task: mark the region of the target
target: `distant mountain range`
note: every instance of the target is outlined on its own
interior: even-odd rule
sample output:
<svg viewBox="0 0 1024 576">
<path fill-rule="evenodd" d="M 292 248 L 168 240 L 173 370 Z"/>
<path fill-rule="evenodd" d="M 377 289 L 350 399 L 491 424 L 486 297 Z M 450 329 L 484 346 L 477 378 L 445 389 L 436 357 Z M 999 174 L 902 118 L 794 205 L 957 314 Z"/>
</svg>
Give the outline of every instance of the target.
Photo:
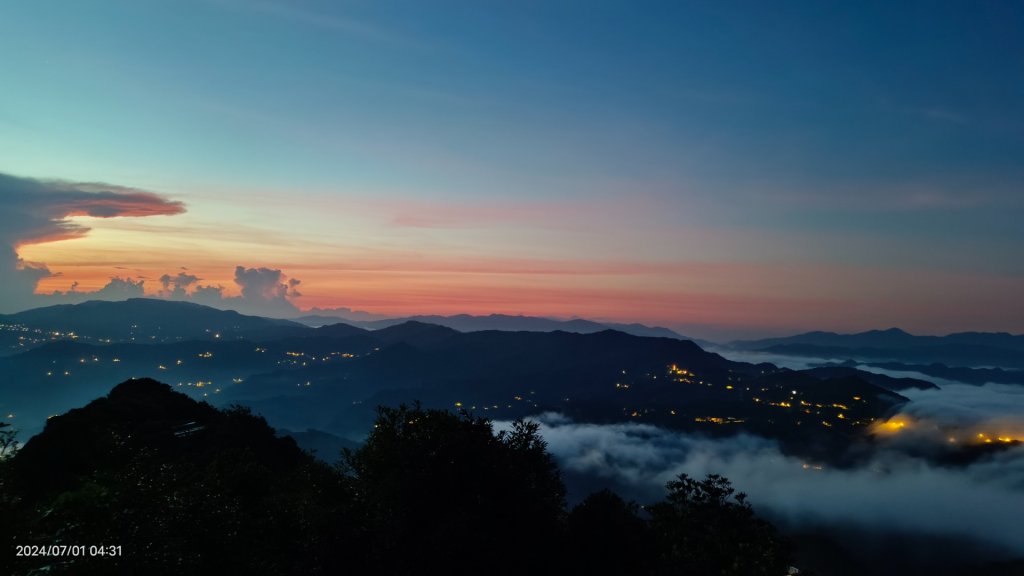
<svg viewBox="0 0 1024 576">
<path fill-rule="evenodd" d="M 729 342 L 728 347 L 737 350 L 769 352 L 774 354 L 823 358 L 832 358 L 924 364 L 941 363 L 950 366 L 1024 368 L 1024 336 L 1005 333 L 962 332 L 943 336 L 917 336 L 895 328 L 885 330 L 875 330 L 853 334 L 840 334 L 829 332 L 810 332 L 789 337 Z"/>
<path fill-rule="evenodd" d="M 250 405 L 277 427 L 308 431 L 298 437 L 326 447 L 339 444 L 321 431 L 346 440 L 366 432 L 378 406 L 420 401 L 428 407 L 469 410 L 495 419 L 509 420 L 551 410 L 581 422 L 637 422 L 715 435 L 744 431 L 778 439 L 785 447 L 821 461 L 842 457 L 844 447 L 862 436 L 870 424 L 907 400 L 895 391 L 930 385 L 926 382 L 882 377 L 850 368 L 790 371 L 768 364 L 733 362 L 678 337 L 637 336 L 576 320 L 569 326 L 592 331 L 459 331 L 450 327 L 410 320 L 372 330 L 340 323 L 314 328 L 291 322 L 250 317 L 185 303 L 143 299 L 41 309 L 3 317 L 5 333 L 28 335 L 39 340 L 0 360 L 0 408 L 21 430 L 35 431 L 46 418 L 103 394 L 112 382 L 145 377 L 159 378 L 191 396 L 220 405 Z M 564 326 L 537 318 L 497 317 L 458 317 L 463 328 L 484 326 L 486 321 L 519 328 Z"/>
<path fill-rule="evenodd" d="M 57 339 L 84 339 L 95 342 L 167 342 L 187 340 L 248 339 L 276 338 L 303 333 L 308 327 L 292 321 L 250 316 L 191 303 L 145 298 L 136 298 L 123 301 L 91 301 L 79 304 L 56 305 L 0 316 L 0 325 L 22 327 L 28 331 L 0 330 L 0 342 L 6 347 L 22 345 L 26 340 L 37 343 Z"/>
<path fill-rule="evenodd" d="M 703 346 L 709 343 L 681 335 L 669 329 L 638 324 L 600 323 L 582 319 L 561 320 L 539 317 L 503 315 L 476 316 L 466 315 L 444 316 L 424 315 L 402 318 L 376 319 L 371 315 L 362 313 L 368 320 L 343 319 L 333 314 L 333 310 L 316 310 L 320 313 L 287 320 L 250 316 L 192 303 L 146 298 L 136 298 L 123 301 L 91 301 L 80 304 L 57 305 L 0 316 L 0 328 L 11 326 L 27 328 L 30 332 L 0 329 L 0 354 L 19 351 L 43 342 L 64 339 L 79 339 L 92 342 L 166 342 L 188 340 L 242 339 L 266 340 L 313 335 L 307 330 L 341 324 L 372 331 L 412 321 L 446 327 L 463 332 L 490 330 L 513 331 L 562 331 L 580 333 L 591 333 L 612 329 L 639 336 L 659 337 L 692 340 Z"/>
<path fill-rule="evenodd" d="M 582 319 L 560 320 L 550 318 L 515 315 L 494 314 L 483 316 L 461 314 L 452 316 L 422 315 L 366 321 L 345 321 L 350 324 L 374 330 L 412 321 L 444 326 L 463 332 L 483 331 L 487 330 L 549 332 L 558 330 L 583 334 L 612 329 L 638 336 L 661 337 L 690 340 L 704 346 L 707 342 L 686 336 L 664 327 L 652 327 L 637 323 L 625 324 L 621 323 L 599 322 Z M 318 315 L 308 315 L 292 319 L 296 322 L 316 327 L 338 322 L 338 317 Z"/>
</svg>

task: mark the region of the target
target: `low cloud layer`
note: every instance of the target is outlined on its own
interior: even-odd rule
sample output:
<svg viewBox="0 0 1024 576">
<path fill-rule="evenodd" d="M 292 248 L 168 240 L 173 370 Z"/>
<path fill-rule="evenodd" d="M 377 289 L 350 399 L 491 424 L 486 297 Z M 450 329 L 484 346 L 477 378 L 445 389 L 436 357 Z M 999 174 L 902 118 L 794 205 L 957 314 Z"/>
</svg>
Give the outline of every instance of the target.
<svg viewBox="0 0 1024 576">
<path fill-rule="evenodd" d="M 597 425 L 572 423 L 560 415 L 541 415 L 542 433 L 559 464 L 567 472 L 599 477 L 642 502 L 658 501 L 664 494 L 664 484 L 683 472 L 700 478 L 711 472 L 727 476 L 739 490 L 746 491 L 757 509 L 791 526 L 836 525 L 851 526 L 875 533 L 907 533 L 970 538 L 1017 554 L 1024 554 L 1024 532 L 1019 531 L 1019 512 L 1024 509 L 1024 447 L 1015 447 L 966 467 L 940 467 L 897 451 L 882 450 L 871 462 L 853 469 L 835 469 L 783 455 L 774 441 L 743 435 L 723 439 L 683 434 L 640 424 Z"/>
<path fill-rule="evenodd" d="M 554 413 L 538 417 L 550 450 L 567 473 L 597 477 L 642 503 L 655 501 L 664 496 L 664 484 L 683 472 L 698 477 L 714 472 L 730 478 L 738 489 L 749 493 L 756 508 L 791 527 L 835 526 L 854 527 L 885 540 L 887 534 L 899 533 L 968 539 L 982 545 L 995 546 L 1017 556 L 1024 556 L 1024 532 L 1019 530 L 1019 512 L 1024 509 L 1024 445 L 1000 442 L 1004 440 L 1024 440 L 1024 386 L 990 384 L 978 387 L 915 374 L 860 367 L 893 376 L 913 376 L 936 382 L 942 389 L 901 391 L 912 400 L 890 419 L 907 425 L 878 433 L 878 449 L 871 459 L 852 469 L 839 469 L 785 455 L 773 440 L 743 435 L 723 439 L 689 435 L 636 423 L 608 425 L 578 424 Z M 990 441 L 1001 449 L 969 465 L 937 465 L 926 458 L 964 443 L 984 444 Z M 784 364 L 800 369 L 821 359 L 786 357 Z M 780 358 L 739 354 L 730 351 L 726 354 L 735 360 L 776 361 Z"/>
<path fill-rule="evenodd" d="M 1006 443 L 1014 441 L 1024 442 L 1024 386 L 988 383 L 982 386 L 977 386 L 944 381 L 940 390 L 909 390 L 902 393 L 912 400 L 901 407 L 899 412 L 887 421 L 901 423 L 898 428 L 881 426 L 878 431 L 891 446 L 923 448 L 968 443 Z"/>
</svg>

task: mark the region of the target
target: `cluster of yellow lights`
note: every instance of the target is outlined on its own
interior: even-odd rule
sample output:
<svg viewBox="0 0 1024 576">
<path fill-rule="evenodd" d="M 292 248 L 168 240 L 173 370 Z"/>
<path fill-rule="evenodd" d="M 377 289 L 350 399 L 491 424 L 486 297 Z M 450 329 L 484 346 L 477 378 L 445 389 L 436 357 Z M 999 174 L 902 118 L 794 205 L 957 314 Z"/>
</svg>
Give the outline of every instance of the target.
<svg viewBox="0 0 1024 576">
<path fill-rule="evenodd" d="M 999 435 L 993 438 L 988 435 L 989 434 L 979 432 L 976 436 L 976 438 L 979 442 L 988 444 L 997 443 L 1010 443 L 1017 442 L 1022 440 L 1009 436 L 1003 435 Z"/>
<path fill-rule="evenodd" d="M 745 419 L 730 417 L 695 417 L 694 421 L 698 423 L 730 424 L 735 423 L 741 423 L 745 422 Z"/>
<path fill-rule="evenodd" d="M 991 435 L 985 432 L 978 432 L 975 434 L 960 438 L 954 435 L 947 436 L 947 440 L 949 444 L 966 443 L 971 443 L 994 444 L 998 443 L 1007 444 L 1019 442 L 1024 442 L 1024 437 L 1016 437 L 1012 435 L 1003 433 L 999 434 Z M 913 423 L 908 417 L 900 415 L 892 418 L 885 422 L 874 424 L 873 431 L 877 433 L 888 434 L 897 434 L 911 427 Z"/>
<path fill-rule="evenodd" d="M 883 422 L 877 422 L 872 425 L 871 432 L 875 434 L 886 435 L 890 435 L 897 434 L 910 427 L 912 423 L 910 419 L 902 414 L 891 418 Z"/>
<path fill-rule="evenodd" d="M 670 374 L 687 375 L 694 375 L 687 370 L 679 368 L 676 364 L 672 364 L 669 370 Z"/>
</svg>

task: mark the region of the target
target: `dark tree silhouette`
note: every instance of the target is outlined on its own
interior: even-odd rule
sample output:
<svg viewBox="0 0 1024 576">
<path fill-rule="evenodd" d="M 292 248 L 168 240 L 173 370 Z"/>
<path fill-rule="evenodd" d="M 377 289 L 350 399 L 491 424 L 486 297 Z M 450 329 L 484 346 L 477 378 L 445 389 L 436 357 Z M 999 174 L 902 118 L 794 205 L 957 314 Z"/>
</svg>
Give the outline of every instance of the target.
<svg viewBox="0 0 1024 576">
<path fill-rule="evenodd" d="M 547 453 L 536 424 L 516 421 L 511 431 L 495 434 L 489 421 L 465 413 L 455 414 L 440 410 L 426 410 L 417 405 L 413 407 L 379 408 L 376 423 L 363 448 L 345 455 L 346 470 L 365 509 L 366 520 L 375 546 L 372 553 L 382 574 L 545 573 L 557 549 L 560 523 L 564 515 L 564 488 L 555 464 Z"/>
<path fill-rule="evenodd" d="M 668 485 L 668 498 L 644 511 L 609 491 L 593 494 L 566 515 L 564 485 L 535 423 L 518 421 L 496 434 L 490 421 L 472 415 L 414 407 L 382 408 L 364 446 L 347 452 L 337 469 L 300 450 L 291 438 L 279 438 L 263 419 L 238 406 L 223 411 L 192 400 L 153 380 L 132 380 L 115 387 L 109 395 L 51 420 L 11 458 L 0 459 L 0 541 L 8 552 L 0 555 L 0 574 L 274 574 L 336 574 L 402 576 L 417 574 L 604 574 L 717 576 L 785 574 L 788 550 L 768 523 L 756 517 L 743 494 L 735 494 L 727 479 L 714 475 L 700 482 L 683 475 Z M 14 545 L 109 544 L 122 546 L 118 557 L 14 557 Z"/>
<path fill-rule="evenodd" d="M 16 446 L 16 432 L 10 428 L 10 423 L 0 422 L 0 542 L 6 544 L 11 541 L 18 527 L 14 504 L 16 496 L 10 488 L 9 473 L 11 459 L 15 456 Z M 10 555 L 4 548 L 0 546 L 0 573 L 7 573 L 11 561 Z"/>
<path fill-rule="evenodd" d="M 639 575 L 651 574 L 655 551 L 647 522 L 639 516 L 639 508 L 636 503 L 626 501 L 610 490 L 603 490 L 590 495 L 574 508 L 568 516 L 567 529 L 567 546 L 565 562 L 565 574 L 614 575 L 626 574 Z"/>
<path fill-rule="evenodd" d="M 648 507 L 651 518 L 650 522 L 660 553 L 657 574 L 685 574 L 693 576 L 776 576 L 786 573 L 790 559 L 790 548 L 770 523 L 756 516 L 743 493 L 736 493 L 729 480 L 719 475 L 711 474 L 700 482 L 682 473 L 678 479 L 667 484 L 669 493 L 664 501 Z"/>
<path fill-rule="evenodd" d="M 62 574 L 319 574 L 341 553 L 358 560 L 349 511 L 351 498 L 343 479 L 332 468 L 301 451 L 290 438 L 278 438 L 265 421 L 243 409 L 220 411 L 171 391 L 167 385 L 141 379 L 120 384 L 106 397 L 49 421 L 44 432 L 28 441 L 6 467 L 5 484 L 20 496 L 9 507 L 14 530 L 4 536 L 4 561 L 13 557 L 13 545 L 81 544 L 122 546 L 117 557 L 19 557 L 7 573 L 29 574 L 36 570 Z"/>
<path fill-rule="evenodd" d="M 17 431 L 10 428 L 10 423 L 0 421 L 0 460 L 12 457 L 17 447 Z"/>
</svg>

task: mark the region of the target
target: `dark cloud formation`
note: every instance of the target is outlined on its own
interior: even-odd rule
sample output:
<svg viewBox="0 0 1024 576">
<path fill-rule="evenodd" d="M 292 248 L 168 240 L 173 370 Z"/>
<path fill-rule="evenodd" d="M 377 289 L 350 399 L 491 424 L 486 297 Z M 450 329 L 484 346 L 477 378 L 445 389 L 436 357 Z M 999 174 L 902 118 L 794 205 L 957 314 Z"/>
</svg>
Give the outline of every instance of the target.
<svg viewBox="0 0 1024 576">
<path fill-rule="evenodd" d="M 45 265 L 26 262 L 19 258 L 12 245 L 0 246 L 0 269 L 4 278 L 0 285 L 0 300 L 3 304 L 4 311 L 9 312 L 19 308 L 26 307 L 32 301 L 35 288 L 40 280 L 47 277 L 51 274 Z"/>
<path fill-rule="evenodd" d="M 18 248 L 26 245 L 82 237 L 90 228 L 68 219 L 76 216 L 107 217 L 142 217 L 180 214 L 186 210 L 183 204 L 143 190 L 100 183 L 78 183 L 17 177 L 0 173 L 0 196 L 3 200 L 3 209 L 0 213 L 0 269 L 3 279 L 0 283 L 0 312 L 9 312 L 39 306 L 62 303 L 76 303 L 93 299 L 116 300 L 145 296 L 144 278 L 114 277 L 102 288 L 93 292 L 80 291 L 76 282 L 69 290 L 39 296 L 35 291 L 39 281 L 52 275 L 44 263 L 26 262 L 18 256 Z M 262 267 L 250 268 L 239 266 L 234 270 L 234 280 L 241 290 L 241 296 L 225 296 L 223 286 L 203 285 L 200 278 L 186 269 L 159 277 L 160 288 L 156 295 L 164 298 L 189 301 L 250 314 L 278 316 L 294 316 L 300 311 L 289 299 L 300 295 L 297 289 L 301 281 L 286 277 L 281 270 Z"/>
<path fill-rule="evenodd" d="M 77 183 L 52 180 L 41 180 L 0 174 L 0 196 L 3 200 L 3 209 L 0 213 L 0 269 L 5 279 L 0 285 L 0 303 L 9 311 L 45 303 L 33 295 L 38 281 L 51 275 L 45 264 L 25 262 L 17 254 L 18 247 L 27 245 L 80 237 L 88 233 L 89 228 L 67 219 L 76 216 L 87 216 L 103 218 L 118 217 L 139 217 L 180 214 L 186 211 L 183 204 L 143 190 L 99 183 Z M 119 283 L 113 282 L 94 296 L 102 298 L 109 294 L 127 291 L 133 293 L 138 291 L 123 280 Z"/>
<path fill-rule="evenodd" d="M 66 220 L 75 216 L 87 216 L 104 218 L 117 217 L 138 217 L 181 214 L 185 211 L 183 204 L 143 190 L 99 183 L 77 183 L 52 180 L 41 180 L 0 174 L 0 188 L 4 201 L 4 210 L 0 215 L 0 241 L 12 247 L 83 236 L 89 231 L 88 227 Z"/>
</svg>

